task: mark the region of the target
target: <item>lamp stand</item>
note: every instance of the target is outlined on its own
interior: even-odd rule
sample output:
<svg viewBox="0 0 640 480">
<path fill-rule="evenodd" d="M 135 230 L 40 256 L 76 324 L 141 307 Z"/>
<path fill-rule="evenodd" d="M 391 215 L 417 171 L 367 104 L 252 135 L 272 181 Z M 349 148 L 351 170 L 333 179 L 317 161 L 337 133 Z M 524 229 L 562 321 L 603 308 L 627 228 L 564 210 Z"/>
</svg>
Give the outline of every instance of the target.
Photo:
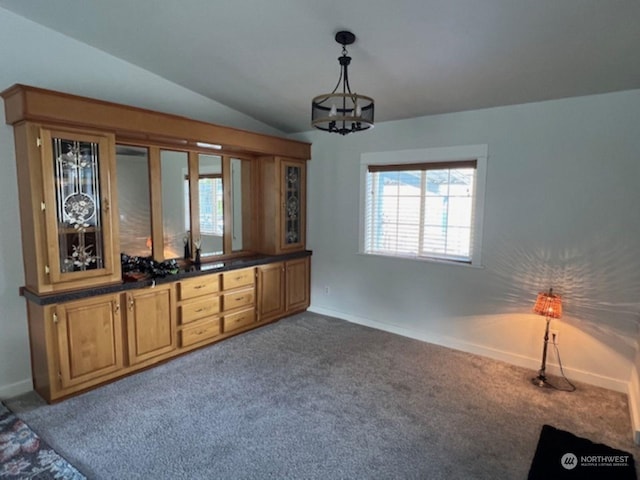
<svg viewBox="0 0 640 480">
<path fill-rule="evenodd" d="M 550 386 L 547 382 L 546 373 L 545 374 L 546 367 L 547 347 L 549 339 L 549 332 L 551 316 L 546 315 L 546 325 L 544 339 L 541 368 L 539 369 L 537 377 L 533 378 L 532 381 L 533 384 L 539 387 Z"/>
</svg>

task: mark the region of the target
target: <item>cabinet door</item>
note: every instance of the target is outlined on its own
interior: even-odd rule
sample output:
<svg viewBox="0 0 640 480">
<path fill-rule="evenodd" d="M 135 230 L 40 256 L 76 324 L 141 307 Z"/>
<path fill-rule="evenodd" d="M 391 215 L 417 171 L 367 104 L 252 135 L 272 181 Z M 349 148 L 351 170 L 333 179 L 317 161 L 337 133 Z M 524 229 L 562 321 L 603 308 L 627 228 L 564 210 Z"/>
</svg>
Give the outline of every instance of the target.
<svg viewBox="0 0 640 480">
<path fill-rule="evenodd" d="M 308 257 L 292 260 L 286 262 L 286 309 L 287 313 L 305 310 L 310 305 L 310 261 Z"/>
<path fill-rule="evenodd" d="M 176 347 L 175 304 L 172 285 L 162 285 L 152 288 L 130 292 L 126 293 L 127 309 L 127 327 L 129 360 L 132 365 L 156 356 L 173 351 Z"/>
<path fill-rule="evenodd" d="M 117 237 L 113 230 L 118 227 L 112 218 L 118 206 L 113 205 L 111 191 L 115 144 L 113 135 L 102 135 L 68 131 L 41 129 L 40 134 L 42 161 L 46 234 L 46 246 L 48 261 L 48 272 L 51 283 L 78 281 L 105 276 L 112 280 L 119 280 L 120 264 L 117 255 Z"/>
<path fill-rule="evenodd" d="M 285 308 L 285 297 L 284 293 L 285 283 L 285 270 L 283 262 L 270 264 L 257 267 L 257 271 L 258 321 L 262 322 L 280 317 L 284 314 Z"/>
<path fill-rule="evenodd" d="M 306 193 L 305 189 L 306 181 L 306 166 L 305 162 L 281 159 L 280 162 L 281 201 L 282 209 L 280 217 L 281 221 L 280 234 L 280 250 L 287 251 L 304 249 L 305 243 L 305 235 Z"/>
<path fill-rule="evenodd" d="M 118 294 L 94 298 L 57 305 L 54 315 L 54 319 L 57 323 L 57 334 L 60 375 L 61 384 L 63 388 L 71 387 L 118 370 L 123 367 L 122 342 L 122 332 L 119 299 Z"/>
</svg>

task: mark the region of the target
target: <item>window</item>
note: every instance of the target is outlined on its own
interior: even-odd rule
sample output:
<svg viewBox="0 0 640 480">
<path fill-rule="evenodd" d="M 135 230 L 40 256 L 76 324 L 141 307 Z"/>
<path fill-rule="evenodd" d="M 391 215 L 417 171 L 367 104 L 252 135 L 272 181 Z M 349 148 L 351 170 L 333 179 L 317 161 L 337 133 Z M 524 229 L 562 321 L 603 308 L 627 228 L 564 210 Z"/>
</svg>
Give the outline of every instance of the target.
<svg viewBox="0 0 640 480">
<path fill-rule="evenodd" d="M 363 154 L 361 162 L 362 170 L 363 204 L 361 236 L 361 252 L 366 254 L 440 260 L 480 265 L 480 247 L 487 148 L 480 145 L 474 146 L 373 153 Z"/>
<path fill-rule="evenodd" d="M 200 216 L 199 214 L 200 233 L 203 235 L 209 235 L 222 236 L 224 229 L 223 200 L 223 186 L 221 174 L 205 174 L 199 176 L 198 186 L 199 190 Z M 185 178 L 185 197 L 184 201 L 185 209 L 185 219 L 189 219 L 189 199 L 188 178 Z"/>
<path fill-rule="evenodd" d="M 222 179 L 220 175 L 201 175 L 199 179 L 200 211 L 200 232 L 204 235 L 211 235 L 222 236 L 224 228 L 223 203 L 223 196 Z"/>
</svg>

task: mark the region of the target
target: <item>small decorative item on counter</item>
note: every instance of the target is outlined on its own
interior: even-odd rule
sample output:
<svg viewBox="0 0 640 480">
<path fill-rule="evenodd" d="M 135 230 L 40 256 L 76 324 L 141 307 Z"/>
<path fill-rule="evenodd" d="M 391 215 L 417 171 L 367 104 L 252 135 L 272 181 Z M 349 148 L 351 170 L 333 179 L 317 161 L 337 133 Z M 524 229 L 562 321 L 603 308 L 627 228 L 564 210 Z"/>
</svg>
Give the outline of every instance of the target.
<svg viewBox="0 0 640 480">
<path fill-rule="evenodd" d="M 199 238 L 194 242 L 196 249 L 196 250 L 194 262 L 195 265 L 199 266 L 201 263 L 201 248 L 200 250 L 201 242 Z"/>
<path fill-rule="evenodd" d="M 179 273 L 179 267 L 175 259 L 158 262 L 151 257 L 144 257 L 132 256 L 122 253 L 121 256 L 122 272 L 125 280 L 143 280 L 149 278 L 153 278 L 164 277 L 168 275 L 173 275 Z"/>
<path fill-rule="evenodd" d="M 183 237 L 184 250 L 184 254 L 183 258 L 186 260 L 190 260 L 191 258 L 190 244 L 189 240 L 189 236 L 188 234 Z"/>
</svg>

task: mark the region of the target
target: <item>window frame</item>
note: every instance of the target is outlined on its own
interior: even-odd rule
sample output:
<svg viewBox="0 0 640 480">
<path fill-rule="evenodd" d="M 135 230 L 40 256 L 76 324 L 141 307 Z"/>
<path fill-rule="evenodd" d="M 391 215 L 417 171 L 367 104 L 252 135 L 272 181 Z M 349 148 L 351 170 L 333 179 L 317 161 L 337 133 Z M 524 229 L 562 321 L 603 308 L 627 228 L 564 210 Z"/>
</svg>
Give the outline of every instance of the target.
<svg viewBox="0 0 640 480">
<path fill-rule="evenodd" d="M 387 258 L 397 258 L 478 267 L 482 267 L 482 247 L 487 161 L 488 157 L 488 145 L 484 144 L 473 145 L 429 148 L 406 150 L 362 153 L 360 161 L 359 253 L 368 256 L 379 256 Z M 391 165 L 396 166 L 409 166 L 413 164 L 452 164 L 466 162 L 476 160 L 476 167 L 475 190 L 473 200 L 474 212 L 471 237 L 471 252 L 470 261 L 462 261 L 434 256 L 426 256 L 387 254 L 379 252 L 372 253 L 366 251 L 366 229 L 367 199 L 368 195 L 367 186 L 367 178 L 369 166 Z"/>
</svg>

